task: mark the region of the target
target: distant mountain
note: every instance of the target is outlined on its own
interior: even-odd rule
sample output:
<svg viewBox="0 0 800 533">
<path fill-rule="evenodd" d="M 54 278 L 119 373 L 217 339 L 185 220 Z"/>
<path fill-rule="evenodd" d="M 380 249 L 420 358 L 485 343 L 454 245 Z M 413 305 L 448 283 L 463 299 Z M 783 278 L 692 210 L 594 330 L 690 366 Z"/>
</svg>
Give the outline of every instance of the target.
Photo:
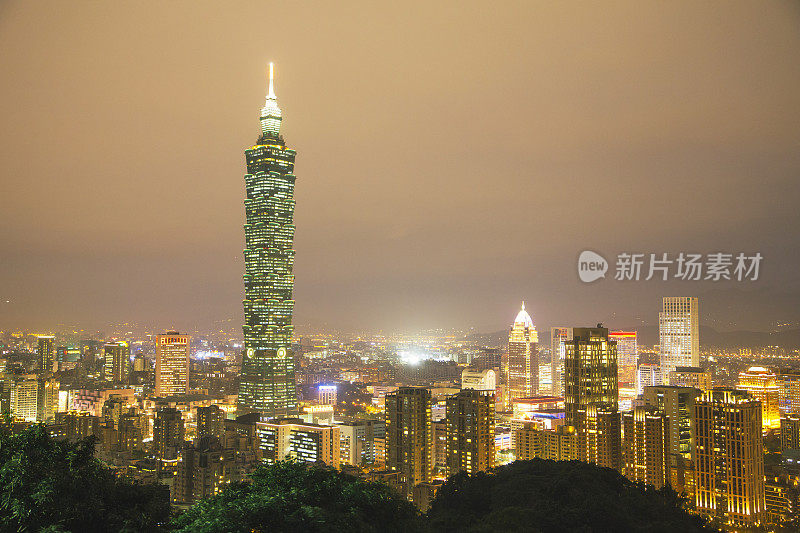
<svg viewBox="0 0 800 533">
<path fill-rule="evenodd" d="M 700 325 L 700 342 L 702 348 L 721 348 L 725 349 L 746 348 L 757 348 L 767 346 L 778 346 L 788 350 L 800 349 L 800 329 L 795 329 L 776 332 L 730 331 L 721 332 L 710 327 Z M 485 334 L 475 334 L 468 336 L 469 340 L 480 343 L 488 347 L 504 347 L 508 339 L 508 332 L 504 330 Z M 658 326 L 645 326 L 631 329 L 637 331 L 639 346 L 652 346 L 658 344 Z M 550 346 L 550 334 L 549 329 L 539 331 L 539 346 Z"/>
</svg>

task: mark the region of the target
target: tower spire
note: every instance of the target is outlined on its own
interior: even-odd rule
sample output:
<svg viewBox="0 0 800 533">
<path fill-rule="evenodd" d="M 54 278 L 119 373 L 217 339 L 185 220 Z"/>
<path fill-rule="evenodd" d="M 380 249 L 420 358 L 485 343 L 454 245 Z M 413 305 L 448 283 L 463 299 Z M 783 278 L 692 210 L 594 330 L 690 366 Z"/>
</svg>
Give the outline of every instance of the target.
<svg viewBox="0 0 800 533">
<path fill-rule="evenodd" d="M 273 66 L 273 62 L 269 62 L 269 86 L 267 98 L 270 99 L 276 99 L 276 96 L 274 92 L 274 83 L 273 81 L 274 77 Z"/>
</svg>

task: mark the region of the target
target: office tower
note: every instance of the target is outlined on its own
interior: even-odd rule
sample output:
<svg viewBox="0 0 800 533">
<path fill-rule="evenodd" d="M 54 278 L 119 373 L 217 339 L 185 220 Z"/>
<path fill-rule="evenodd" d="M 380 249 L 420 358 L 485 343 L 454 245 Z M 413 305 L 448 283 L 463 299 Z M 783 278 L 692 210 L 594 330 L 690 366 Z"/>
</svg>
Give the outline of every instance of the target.
<svg viewBox="0 0 800 533">
<path fill-rule="evenodd" d="M 581 407 L 578 415 L 583 424 L 583 429 L 578 428 L 578 438 L 579 460 L 620 471 L 622 466 L 621 420 L 617 405 L 595 402 Z"/>
<path fill-rule="evenodd" d="M 711 373 L 707 371 L 705 371 L 698 367 L 684 367 L 678 366 L 675 370 L 671 371 L 668 377 L 669 384 L 682 387 L 691 387 L 705 391 L 712 389 Z"/>
<path fill-rule="evenodd" d="M 49 423 L 53 421 L 58 407 L 58 400 L 60 385 L 59 381 L 52 377 L 41 377 L 38 379 L 37 396 L 37 421 L 42 422 Z"/>
<path fill-rule="evenodd" d="M 376 455 L 375 442 L 376 438 L 382 440 L 385 436 L 385 420 L 360 420 L 336 424 L 340 429 L 340 463 L 355 466 L 373 465 L 376 461 Z"/>
<path fill-rule="evenodd" d="M 156 347 L 155 396 L 165 397 L 188 394 L 189 368 L 189 336 L 181 334 L 175 331 L 170 331 L 164 334 L 157 335 Z"/>
<path fill-rule="evenodd" d="M 552 430 L 536 428 L 534 424 L 527 424 L 521 428 L 516 429 L 514 433 L 516 459 L 521 460 L 527 460 L 538 458 L 559 461 L 579 460 L 578 435 L 574 427 L 561 425 Z"/>
<path fill-rule="evenodd" d="M 280 460 L 289 459 L 313 464 L 319 462 L 338 468 L 340 464 L 340 428 L 336 426 L 326 426 L 305 422 L 299 418 L 282 418 L 256 423 L 256 429 L 263 461 L 270 464 Z"/>
<path fill-rule="evenodd" d="M 153 454 L 157 460 L 164 462 L 177 460 L 179 452 L 183 448 L 184 444 L 185 427 L 181 412 L 175 408 L 168 407 L 157 410 L 153 428 Z"/>
<path fill-rule="evenodd" d="M 699 513 L 713 519 L 720 520 L 730 527 L 748 527 L 757 526 L 764 520 L 765 504 L 764 471 L 761 412 L 761 404 L 745 392 L 732 389 L 716 388 L 702 394 L 695 404 L 695 455 L 696 483 L 695 506 Z"/>
<path fill-rule="evenodd" d="M 694 433 L 694 408 L 696 400 L 701 396 L 702 391 L 694 388 L 662 385 L 658 386 L 646 387 L 643 392 L 642 398 L 646 406 L 651 406 L 665 413 L 669 421 L 669 455 L 679 456 L 688 461 L 694 461 L 695 438 Z"/>
<path fill-rule="evenodd" d="M 322 405 L 336 405 L 337 401 L 337 385 L 319 385 L 317 393 L 318 395 L 318 403 Z"/>
<path fill-rule="evenodd" d="M 462 390 L 467 389 L 495 391 L 497 386 L 496 379 L 496 374 L 494 370 L 488 369 L 481 371 L 469 368 L 463 370 L 461 377 L 461 386 Z"/>
<path fill-rule="evenodd" d="M 791 369 L 780 369 L 777 373 L 777 382 L 779 389 L 779 408 L 782 413 L 800 413 L 800 371 L 796 371 Z"/>
<path fill-rule="evenodd" d="M 659 489 L 670 482 L 670 466 L 669 419 L 664 412 L 652 406 L 643 406 L 623 414 L 623 461 L 623 472 L 626 477 L 635 482 L 643 482 Z"/>
<path fill-rule="evenodd" d="M 37 335 L 37 357 L 39 364 L 39 369 L 43 372 L 51 372 L 56 370 L 55 345 L 54 340 L 54 336 L 46 335 Z"/>
<path fill-rule="evenodd" d="M 592 403 L 598 402 L 610 405 L 616 408 L 618 404 L 617 360 L 616 343 L 608 339 L 608 328 L 596 327 L 598 328 L 573 328 L 573 339 L 565 341 L 564 382 L 565 424 L 576 427 L 580 433 L 581 426 L 578 414 L 580 410 Z"/>
<path fill-rule="evenodd" d="M 4 385 L 4 389 L 8 389 L 8 404 L 11 412 L 11 416 L 15 419 L 33 422 L 37 421 L 37 417 L 39 402 L 39 387 L 40 381 L 36 375 L 31 374 L 27 375 L 12 375 Z"/>
<path fill-rule="evenodd" d="M 394 393 L 385 395 L 386 449 L 386 465 L 388 469 L 399 474 L 406 493 L 410 494 L 416 484 L 431 481 L 435 459 L 434 450 L 434 437 L 431 425 L 431 411 L 432 399 L 430 390 L 423 388 L 401 387 Z"/>
<path fill-rule="evenodd" d="M 225 411 L 217 405 L 211 405 L 209 406 L 200 406 L 196 408 L 196 426 L 197 440 L 207 437 L 212 438 L 222 439 L 224 433 Z"/>
<path fill-rule="evenodd" d="M 698 297 L 664 297 L 662 310 L 659 315 L 660 364 L 662 368 L 663 375 L 668 378 L 670 373 L 678 366 L 699 366 L 699 322 Z"/>
<path fill-rule="evenodd" d="M 565 354 L 565 341 L 572 340 L 573 333 L 572 332 L 573 328 L 565 327 L 551 327 L 551 394 L 554 396 L 562 396 L 564 392 L 563 374 Z"/>
<path fill-rule="evenodd" d="M 609 334 L 609 340 L 617 342 L 618 380 L 618 382 L 635 384 L 638 361 L 637 331 L 611 331 Z"/>
<path fill-rule="evenodd" d="M 775 429 L 780 427 L 779 394 L 780 388 L 777 382 L 777 377 L 775 373 L 763 367 L 753 366 L 746 371 L 740 372 L 737 387 L 737 389 L 746 391 L 754 398 L 761 402 L 762 410 L 762 423 L 764 428 Z"/>
<path fill-rule="evenodd" d="M 128 368 L 130 356 L 129 344 L 123 341 L 105 343 L 104 350 L 103 376 L 104 380 L 116 383 L 123 384 L 128 381 Z"/>
<path fill-rule="evenodd" d="M 508 389 L 507 400 L 509 406 L 515 398 L 529 397 L 538 393 L 538 334 L 529 314 L 525 310 L 524 302 L 510 329 L 508 344 L 508 358 L 507 381 Z"/>
<path fill-rule="evenodd" d="M 788 450 L 800 450 L 800 415 L 796 414 L 788 414 L 781 417 L 780 422 L 781 452 Z"/>
<path fill-rule="evenodd" d="M 660 365 L 650 364 L 642 364 L 638 366 L 637 375 L 637 392 L 640 396 L 646 387 L 658 386 L 663 385 L 663 377 Z"/>
<path fill-rule="evenodd" d="M 481 471 L 486 471 L 494 467 L 495 453 L 494 432 L 495 424 L 494 420 L 495 402 L 494 392 L 468 389 L 446 398 L 446 426 L 447 470 L 448 476 L 463 471 L 472 474 Z"/>
<path fill-rule="evenodd" d="M 294 251 L 294 171 L 295 151 L 287 148 L 280 131 L 282 117 L 273 88 L 272 64 L 270 64 L 270 80 L 266 103 L 261 112 L 262 133 L 255 145 L 245 151 L 247 170 L 246 176 L 245 225 L 244 323 L 245 353 L 242 361 L 237 410 L 242 414 L 249 412 L 260 412 L 271 417 L 291 415 L 297 411 L 293 355 L 289 351 L 293 331 L 292 318 L 294 302 L 292 298 Z"/>
</svg>

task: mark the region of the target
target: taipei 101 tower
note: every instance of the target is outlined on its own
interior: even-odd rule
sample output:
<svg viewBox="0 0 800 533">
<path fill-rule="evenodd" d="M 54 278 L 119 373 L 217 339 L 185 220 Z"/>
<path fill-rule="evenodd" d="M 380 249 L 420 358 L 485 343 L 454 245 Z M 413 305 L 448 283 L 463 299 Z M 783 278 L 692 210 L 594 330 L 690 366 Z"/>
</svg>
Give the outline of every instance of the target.
<svg viewBox="0 0 800 533">
<path fill-rule="evenodd" d="M 295 229 L 293 220 L 295 178 L 293 174 L 296 151 L 288 148 L 280 132 L 282 116 L 274 91 L 272 62 L 270 63 L 269 86 L 265 104 L 260 115 L 261 133 L 255 145 L 245 150 L 246 168 L 245 231 L 244 318 L 243 332 L 245 350 L 242 361 L 237 408 L 237 415 L 259 412 L 267 417 L 289 415 L 297 413 L 294 365 L 290 347 L 293 332 L 292 319 L 294 302 L 292 298 L 294 251 L 293 244 Z"/>
</svg>

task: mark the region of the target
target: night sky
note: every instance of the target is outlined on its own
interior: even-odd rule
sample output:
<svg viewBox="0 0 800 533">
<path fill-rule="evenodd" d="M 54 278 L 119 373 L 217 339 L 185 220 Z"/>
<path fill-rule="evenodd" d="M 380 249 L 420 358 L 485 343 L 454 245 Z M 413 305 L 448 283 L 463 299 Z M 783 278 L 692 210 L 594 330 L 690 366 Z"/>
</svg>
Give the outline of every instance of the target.
<svg viewBox="0 0 800 533">
<path fill-rule="evenodd" d="M 769 330 L 778 322 L 800 322 L 800 5 L 796 2 L 401 2 L 0 2 L 0 328 L 53 328 L 60 323 L 89 327 L 129 320 L 186 328 L 228 318 L 242 320 L 244 150 L 257 140 L 268 62 L 274 60 L 285 141 L 296 150 L 296 323 L 351 329 L 469 327 L 491 332 L 508 326 L 524 298 L 537 327 L 603 323 L 623 327 L 656 323 L 661 295 L 700 296 L 701 323 L 721 329 Z M 584 285 L 577 277 L 576 260 L 582 250 L 593 249 L 613 262 L 618 252 L 760 252 L 764 257 L 758 282 L 614 281 L 612 265 L 607 279 Z"/>
</svg>

